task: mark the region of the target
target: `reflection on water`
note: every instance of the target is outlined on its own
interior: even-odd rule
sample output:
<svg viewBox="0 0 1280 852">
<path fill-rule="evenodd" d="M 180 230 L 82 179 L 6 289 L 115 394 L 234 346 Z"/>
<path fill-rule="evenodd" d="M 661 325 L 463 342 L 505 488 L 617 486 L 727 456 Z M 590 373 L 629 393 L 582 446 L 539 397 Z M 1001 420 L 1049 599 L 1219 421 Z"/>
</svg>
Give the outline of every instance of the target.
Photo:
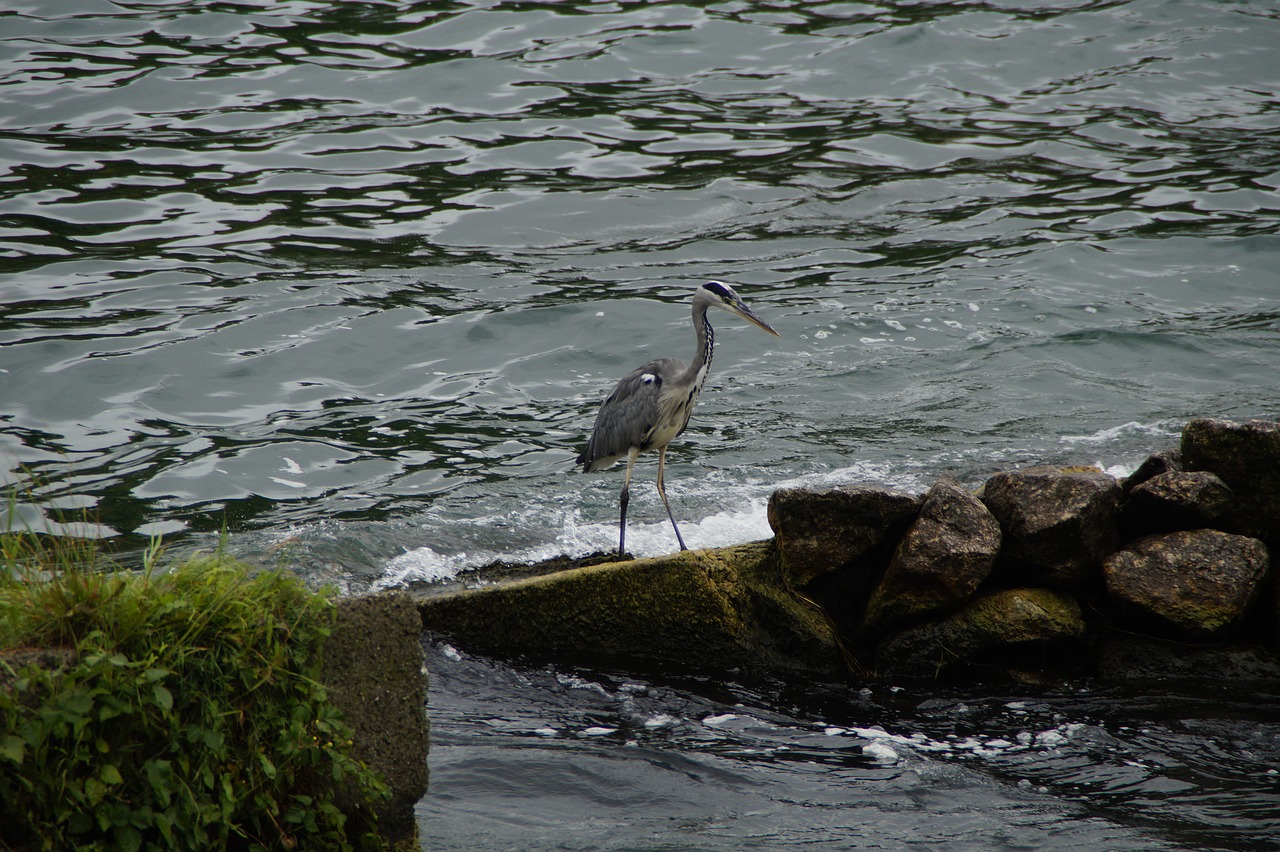
<svg viewBox="0 0 1280 852">
<path fill-rule="evenodd" d="M 45 527 L 82 512 L 126 552 L 159 533 L 179 548 L 205 546 L 225 527 L 235 551 L 351 590 L 455 573 L 497 558 L 591 552 L 612 543 L 620 476 L 572 472 L 598 402 L 620 375 L 652 356 L 691 353 L 687 298 L 703 279 L 728 279 L 783 336 L 762 344 L 749 329 L 721 323 L 714 371 L 688 431 L 669 451 L 668 489 L 693 547 L 767 537 L 766 498 L 776 486 L 868 480 L 919 491 L 947 471 L 975 484 L 997 469 L 1042 462 L 1095 463 L 1120 472 L 1173 443 L 1188 416 L 1273 417 L 1280 388 L 1280 80 L 1275 73 L 1280 17 L 1263 4 L 1211 2 L 933 3 L 437 3 L 24 0 L 0 11 L 0 466 L 23 497 L 16 522 Z M 740 844 L 779 814 L 790 844 L 856 832 L 870 811 L 832 810 L 829 780 L 799 795 L 754 791 L 760 814 L 711 825 L 697 806 L 667 812 L 696 837 Z M 1074 814 L 1064 845 L 1131 846 L 1124 823 L 1151 794 L 1144 784 L 1103 786 L 1116 805 L 1098 822 L 1068 788 L 1104 795 L 1089 773 L 1101 747 L 1052 758 L 1032 783 L 1050 788 L 1049 815 Z M 975 817 L 977 796 L 904 779 L 871 808 L 900 814 L 908 801 L 944 802 L 912 828 L 949 843 L 1000 825 L 1012 844 L 1045 839 L 1022 820 L 1023 798 L 1002 787 L 996 823 Z M 671 548 L 650 464 L 641 467 L 628 522 L 639 554 Z M 1191 789 L 1167 795 L 1179 824 L 1263 825 L 1253 800 L 1204 806 Z M 849 751 L 854 798 L 894 773 Z M 713 761 L 686 776 L 725 778 L 724 796 L 755 787 Z M 464 778 L 481 778 L 485 758 L 463 746 Z M 524 753 L 502 744 L 492 765 L 500 776 Z M 1273 769 L 1275 749 L 1249 764 L 1256 773 Z M 999 773 L 993 758 L 960 785 Z M 616 849 L 648 842 L 620 828 Z M 1140 763 L 1140 736 L 1120 750 Z"/>
</svg>

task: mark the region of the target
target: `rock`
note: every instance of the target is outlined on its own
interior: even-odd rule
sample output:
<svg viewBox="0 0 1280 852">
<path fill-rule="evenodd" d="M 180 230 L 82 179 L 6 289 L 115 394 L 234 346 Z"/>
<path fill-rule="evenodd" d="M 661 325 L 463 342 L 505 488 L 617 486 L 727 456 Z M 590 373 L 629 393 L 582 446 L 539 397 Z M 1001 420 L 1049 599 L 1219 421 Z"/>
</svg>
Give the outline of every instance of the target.
<svg viewBox="0 0 1280 852">
<path fill-rule="evenodd" d="M 353 755 L 379 773 L 391 789 L 392 798 L 377 808 L 378 834 L 388 845 L 409 844 L 418 836 L 413 807 L 427 793 L 428 767 L 427 676 L 421 638 L 422 624 L 414 603 L 404 594 L 381 594 L 337 600 L 337 623 L 324 648 L 323 678 L 331 701 L 343 714 L 354 731 Z M 359 822 L 360 810 L 351 796 L 339 796 L 338 807 Z"/>
<path fill-rule="evenodd" d="M 1208 645 L 1200 646 L 1158 641 L 1127 636 L 1116 636 L 1103 643 L 1099 655 L 1099 676 L 1106 681 L 1126 684 L 1145 681 L 1200 683 L 1280 683 L 1280 658 L 1260 648 L 1249 646 Z"/>
<path fill-rule="evenodd" d="M 1221 634 L 1244 615 L 1257 592 L 1269 565 L 1270 558 L 1266 545 L 1257 539 L 1206 529 L 1145 536 L 1108 557 L 1104 563 L 1107 590 L 1113 599 L 1122 603 L 1187 637 L 1204 638 Z"/>
<path fill-rule="evenodd" d="M 991 572 L 1000 548 L 1001 532 L 998 524 L 984 504 L 951 477 L 940 480 L 928 493 L 917 518 L 901 541 L 882 579 L 870 597 L 862 630 L 868 636 L 881 635 L 887 630 L 955 607 L 972 595 Z"/>
<path fill-rule="evenodd" d="M 1232 531 L 1268 540 L 1274 545 L 1280 540 L 1280 422 L 1251 420 L 1243 424 L 1221 419 L 1196 419 L 1187 424 L 1183 432 L 1181 449 L 1187 469 L 1209 471 L 1217 474 L 1235 493 L 1239 502 L 1238 523 Z"/>
<path fill-rule="evenodd" d="M 1206 471 L 1168 471 L 1154 476 L 1132 488 L 1121 511 L 1121 526 L 1129 536 L 1211 527 L 1216 528 L 1227 522 L 1235 506 L 1234 493 L 1217 475 Z"/>
<path fill-rule="evenodd" d="M 997 473 L 985 483 L 981 498 L 998 522 L 1004 535 L 996 572 L 1008 585 L 1044 585 L 1072 589 L 1087 588 L 1095 579 L 1103 557 L 1114 549 L 1119 539 L 1117 523 L 1121 489 L 1115 478 L 1094 468 L 1035 467 L 1019 471 Z"/>
<path fill-rule="evenodd" d="M 476 651 L 502 656 L 528 655 L 673 665 L 718 675 L 735 668 L 767 674 L 806 673 L 827 676 L 843 674 L 843 665 L 832 629 L 821 611 L 782 588 L 776 555 L 768 541 L 753 544 L 578 568 L 466 589 L 419 595 L 417 602 L 425 628 Z"/>
<path fill-rule="evenodd" d="M 1071 594 L 1055 590 L 1019 588 L 998 591 L 974 599 L 962 609 L 944 620 L 908 628 L 881 642 L 877 654 L 877 665 L 884 676 L 936 676 L 949 667 L 1000 650 L 1010 650 L 1027 643 L 1081 641 L 1087 631 L 1078 604 Z"/>
<path fill-rule="evenodd" d="M 1162 473 L 1184 470 L 1180 450 L 1168 450 L 1159 452 L 1153 454 L 1145 461 L 1129 476 L 1122 481 L 1122 491 L 1127 494 L 1135 487 Z"/>
<path fill-rule="evenodd" d="M 825 490 L 803 489 L 781 489 L 772 493 L 768 506 L 768 520 L 775 534 L 783 568 L 793 588 L 800 588 L 815 578 L 851 565 L 881 546 L 902 526 L 917 514 L 923 498 L 872 486 L 855 486 Z"/>
<path fill-rule="evenodd" d="M 1260 618 L 1265 622 L 1264 632 L 1274 648 L 1280 651 L 1280 568 L 1274 570 L 1264 584 L 1266 604 L 1259 608 Z"/>
</svg>

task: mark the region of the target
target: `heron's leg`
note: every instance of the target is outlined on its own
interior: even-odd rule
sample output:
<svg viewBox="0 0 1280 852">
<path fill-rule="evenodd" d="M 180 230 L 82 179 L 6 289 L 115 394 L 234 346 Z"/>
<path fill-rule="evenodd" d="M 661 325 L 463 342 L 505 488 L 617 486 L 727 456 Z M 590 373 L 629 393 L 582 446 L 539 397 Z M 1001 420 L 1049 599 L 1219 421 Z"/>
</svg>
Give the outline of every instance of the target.
<svg viewBox="0 0 1280 852">
<path fill-rule="evenodd" d="M 625 555 L 625 530 L 627 509 L 629 500 L 629 486 L 635 462 L 639 452 L 638 448 L 632 448 L 628 453 L 626 473 L 620 498 L 621 512 L 620 522 L 619 545 L 618 552 L 620 557 Z"/>
<path fill-rule="evenodd" d="M 665 446 L 658 449 L 658 468 L 657 485 L 659 492 L 676 535 L 681 551 L 684 551 L 688 549 L 683 541 L 669 504 L 664 485 L 664 464 L 666 448 Z"/>
</svg>

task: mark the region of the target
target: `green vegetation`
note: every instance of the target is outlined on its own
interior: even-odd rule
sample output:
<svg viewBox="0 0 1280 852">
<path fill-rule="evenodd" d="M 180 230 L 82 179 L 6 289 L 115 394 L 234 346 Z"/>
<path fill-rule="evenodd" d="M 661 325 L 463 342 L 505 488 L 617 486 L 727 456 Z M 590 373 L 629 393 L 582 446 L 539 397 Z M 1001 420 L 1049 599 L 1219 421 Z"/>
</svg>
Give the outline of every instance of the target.
<svg viewBox="0 0 1280 852">
<path fill-rule="evenodd" d="M 366 848 L 380 845 L 368 821 L 355 826 L 335 804 L 340 791 L 372 803 L 389 795 L 384 784 L 351 756 L 351 731 L 328 702 L 319 679 L 322 647 L 336 616 L 333 602 L 283 571 L 256 574 L 220 553 L 188 559 L 166 571 L 157 570 L 158 546 L 148 551 L 140 572 L 102 571 L 94 544 L 12 532 L 0 534 L 0 849 Z M 50 653 L 66 664 L 49 665 Z"/>
</svg>

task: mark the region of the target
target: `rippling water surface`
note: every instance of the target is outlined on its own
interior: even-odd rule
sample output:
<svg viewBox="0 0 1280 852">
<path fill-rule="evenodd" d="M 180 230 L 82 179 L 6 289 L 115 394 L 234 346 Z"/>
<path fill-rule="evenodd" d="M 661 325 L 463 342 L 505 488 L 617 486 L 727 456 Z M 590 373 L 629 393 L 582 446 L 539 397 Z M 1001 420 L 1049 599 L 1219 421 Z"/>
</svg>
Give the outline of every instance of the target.
<svg viewBox="0 0 1280 852">
<path fill-rule="evenodd" d="M 450 575 L 494 559 L 588 552 L 614 543 L 618 475 L 578 475 L 571 464 L 612 381 L 650 356 L 692 354 L 687 297 L 706 278 L 729 280 L 783 336 L 779 340 L 721 316 L 714 372 L 689 430 L 670 450 L 669 490 L 691 547 L 767 537 L 764 502 L 776 486 L 868 480 L 918 490 L 946 471 L 974 484 L 995 470 L 1037 462 L 1095 463 L 1120 472 L 1173 443 L 1188 416 L 1276 417 L 1280 376 L 1280 16 L 1271 4 L 1218 2 L 686 3 L 133 2 L 18 0 L 0 12 L 0 468 L 21 494 L 18 522 L 58 529 L 68 509 L 127 553 L 159 533 L 175 548 L 206 546 L 225 528 L 232 549 L 353 590 Z M 1127 845 L 1121 827 L 1142 801 L 1171 802 L 1182 825 L 1217 820 L 1258 844 L 1275 819 L 1178 788 L 1091 784 L 1091 746 L 1045 764 L 1085 792 L 1046 807 L 1087 818 L 1070 845 Z M 915 801 L 978 783 L 1019 814 L 1021 795 L 989 760 L 974 771 L 883 785 L 881 827 Z M 634 493 L 628 544 L 641 555 L 673 547 L 647 464 Z M 793 845 L 808 837 L 804 813 L 850 829 L 866 811 L 842 812 L 822 785 L 812 806 L 758 791 L 764 814 L 785 811 Z M 735 849 L 737 829 L 699 828 L 693 807 L 670 811 L 702 843 Z M 1275 803 L 1275 744 L 1251 765 Z M 745 762 L 775 784 L 809 765 Z M 971 813 L 947 808 L 940 832 L 966 838 Z M 1009 846 L 1045 838 L 1009 818 Z M 1206 741 L 1233 736 L 1235 722 L 1215 720 Z M 510 769 L 524 752 L 502 748 L 493 767 Z M 1172 726 L 1170 738 L 1198 743 L 1200 728 Z M 1093 725 L 1070 704 L 1061 724 Z"/>
<path fill-rule="evenodd" d="M 789 691 L 551 668 L 517 668 L 471 657 L 446 644 L 431 645 L 432 793 L 418 806 L 428 849 L 706 850 L 777 849 L 1071 849 L 1084 850 L 1275 849 L 1280 825 L 1280 696 L 1270 692 L 1232 697 L 1082 689 L 974 696 L 938 689 L 919 694 L 893 687 Z"/>
</svg>

